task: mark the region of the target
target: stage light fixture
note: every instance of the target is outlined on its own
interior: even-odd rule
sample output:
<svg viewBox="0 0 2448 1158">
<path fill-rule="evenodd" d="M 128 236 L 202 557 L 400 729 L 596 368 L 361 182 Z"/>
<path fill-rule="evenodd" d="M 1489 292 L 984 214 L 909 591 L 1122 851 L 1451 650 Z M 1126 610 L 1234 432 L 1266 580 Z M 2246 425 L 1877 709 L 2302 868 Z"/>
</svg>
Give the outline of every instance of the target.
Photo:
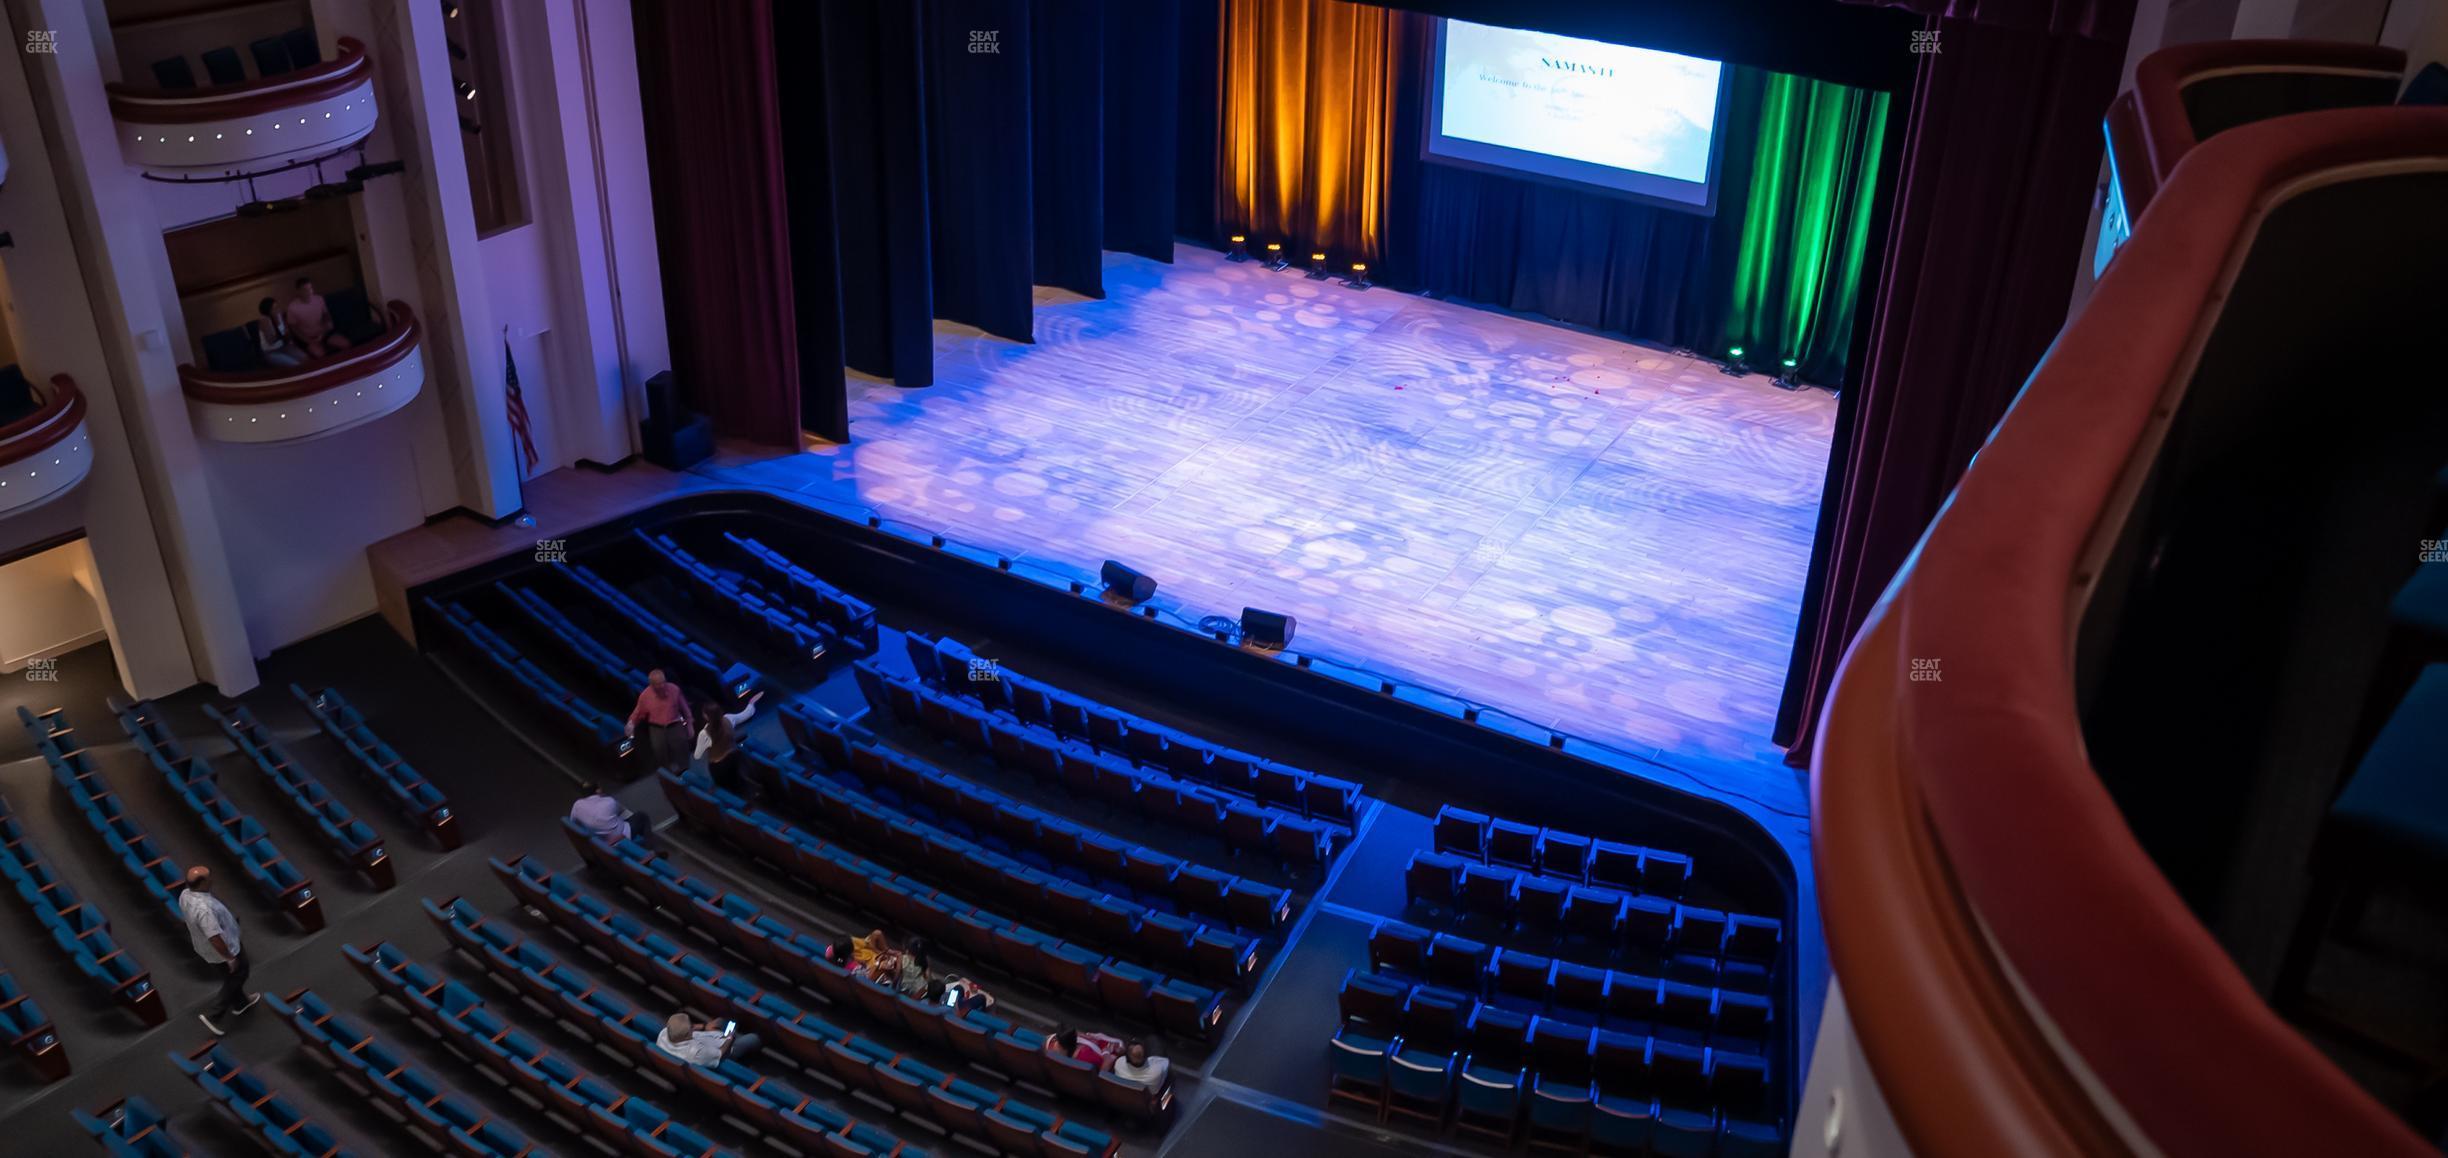
<svg viewBox="0 0 2448 1158">
<path fill-rule="evenodd" d="M 1721 367 L 1723 373 L 1733 376 L 1742 376 L 1748 373 L 1749 369 L 1745 360 L 1745 349 L 1740 346 L 1731 346 L 1727 352 L 1727 357 Z"/>
<path fill-rule="evenodd" d="M 1288 268 L 1288 259 L 1284 256 L 1282 244 L 1278 242 L 1269 242 L 1265 247 L 1268 254 L 1267 268 L 1274 271 L 1281 271 Z"/>
<path fill-rule="evenodd" d="M 459 5 L 453 0 L 443 0 L 442 6 L 446 19 L 456 19 L 460 13 Z"/>
<path fill-rule="evenodd" d="M 1227 260 L 1238 263 L 1250 260 L 1250 256 L 1246 248 L 1246 235 L 1237 233 L 1229 236 L 1231 247 L 1227 255 Z"/>
<path fill-rule="evenodd" d="M 1326 263 L 1326 254 L 1322 252 L 1312 252 L 1310 256 L 1309 272 L 1305 275 L 1307 280 L 1326 280 L 1331 276 Z"/>
<path fill-rule="evenodd" d="M 403 161 L 394 160 L 379 163 L 361 164 L 346 170 L 344 175 L 348 180 L 361 183 L 375 178 L 403 173 L 407 167 Z"/>
<path fill-rule="evenodd" d="M 1342 284 L 1349 288 L 1360 290 L 1370 288 L 1373 283 L 1369 280 L 1367 264 L 1362 262 L 1355 262 L 1351 264 L 1349 276 L 1342 280 Z"/>
<path fill-rule="evenodd" d="M 1804 385 L 1798 374 L 1798 360 L 1790 356 L 1781 360 L 1781 371 L 1772 381 L 1773 385 L 1789 391 L 1802 389 Z"/>
<path fill-rule="evenodd" d="M 464 80 L 454 79 L 454 87 L 463 101 L 472 100 L 476 94 L 476 88 Z"/>
</svg>

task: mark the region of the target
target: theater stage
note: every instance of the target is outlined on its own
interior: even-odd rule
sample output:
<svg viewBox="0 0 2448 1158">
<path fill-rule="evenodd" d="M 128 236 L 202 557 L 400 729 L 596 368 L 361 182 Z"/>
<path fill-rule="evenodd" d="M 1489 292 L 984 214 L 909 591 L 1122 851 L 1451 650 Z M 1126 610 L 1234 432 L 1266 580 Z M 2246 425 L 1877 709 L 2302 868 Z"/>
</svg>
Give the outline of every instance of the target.
<svg viewBox="0 0 2448 1158">
<path fill-rule="evenodd" d="M 1335 656 L 1629 750 L 1661 766 L 1661 776 L 1797 819 L 1806 811 L 1801 782 L 1768 741 L 1799 607 L 1836 406 L 1832 394 L 1776 389 L 1765 376 L 1729 377 L 1709 363 L 1531 319 L 1379 289 L 1357 291 L 1181 245 L 1174 266 L 1109 253 L 1103 301 L 1040 290 L 1036 344 L 1022 346 L 939 323 L 934 386 L 853 383 L 851 445 L 782 456 L 725 451 L 697 475 L 791 492 L 830 508 L 868 507 L 959 540 L 1086 575 L 1108 556 L 1148 571 L 1193 616 L 1259 606 L 1298 615 L 1297 649 Z"/>
</svg>

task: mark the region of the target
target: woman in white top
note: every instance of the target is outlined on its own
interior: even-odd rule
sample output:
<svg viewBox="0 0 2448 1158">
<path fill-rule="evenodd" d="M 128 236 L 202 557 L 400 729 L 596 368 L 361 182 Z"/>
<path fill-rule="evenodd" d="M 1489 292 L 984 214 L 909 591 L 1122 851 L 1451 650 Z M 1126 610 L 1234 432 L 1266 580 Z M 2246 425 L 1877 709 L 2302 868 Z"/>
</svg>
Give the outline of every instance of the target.
<svg viewBox="0 0 2448 1158">
<path fill-rule="evenodd" d="M 711 703 L 703 703 L 698 706 L 697 717 L 702 723 L 694 751 L 694 758 L 706 761 L 708 771 L 718 786 L 737 793 L 743 790 L 744 784 L 739 769 L 743 759 L 738 743 L 740 726 L 754 716 L 756 704 L 765 693 L 757 692 L 737 713 L 723 714 Z"/>
<path fill-rule="evenodd" d="M 275 299 L 267 297 L 259 301 L 259 317 L 246 325 L 255 342 L 259 355 L 267 364 L 277 367 L 293 367 L 301 364 L 304 358 L 291 342 L 286 325 L 279 315 Z"/>
</svg>

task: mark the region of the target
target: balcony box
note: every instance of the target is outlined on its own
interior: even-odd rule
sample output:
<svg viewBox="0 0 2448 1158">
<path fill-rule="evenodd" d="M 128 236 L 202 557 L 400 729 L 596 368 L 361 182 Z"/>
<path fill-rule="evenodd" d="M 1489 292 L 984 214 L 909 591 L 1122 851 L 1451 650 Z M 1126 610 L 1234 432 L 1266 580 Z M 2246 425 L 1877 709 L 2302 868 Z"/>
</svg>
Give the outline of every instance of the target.
<svg viewBox="0 0 2448 1158">
<path fill-rule="evenodd" d="M 137 88 L 122 84 L 109 86 L 110 102 L 125 159 L 155 177 L 171 180 L 211 180 L 275 172 L 333 155 L 363 141 L 376 125 L 377 113 L 370 59 L 359 41 L 343 37 L 333 59 L 275 77 L 240 84 L 182 89 Z"/>
<path fill-rule="evenodd" d="M 38 410 L 0 428 L 0 517 L 31 508 L 75 487 L 88 474 L 94 457 L 85 400 L 67 375 L 58 375 L 42 394 Z"/>
<path fill-rule="evenodd" d="M 201 436 L 231 443 L 272 443 L 319 437 L 353 427 L 400 409 L 415 397 L 425 381 L 420 329 L 411 308 L 395 300 L 388 305 L 389 329 L 357 347 L 297 366 L 224 374 L 181 365 L 181 383 Z"/>
</svg>

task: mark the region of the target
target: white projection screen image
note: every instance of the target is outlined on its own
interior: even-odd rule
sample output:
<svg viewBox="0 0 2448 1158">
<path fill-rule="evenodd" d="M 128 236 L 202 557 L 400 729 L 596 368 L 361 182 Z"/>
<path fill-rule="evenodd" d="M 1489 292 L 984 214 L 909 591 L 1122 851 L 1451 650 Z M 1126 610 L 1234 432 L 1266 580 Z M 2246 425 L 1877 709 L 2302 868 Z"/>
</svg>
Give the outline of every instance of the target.
<svg viewBox="0 0 2448 1158">
<path fill-rule="evenodd" d="M 1423 155 L 1428 160 L 1560 183 L 1704 214 L 1714 212 L 1719 149 L 1716 125 L 1727 73 L 1723 62 L 1618 44 L 1449 19 L 1438 22 L 1434 73 L 1423 131 Z"/>
</svg>

